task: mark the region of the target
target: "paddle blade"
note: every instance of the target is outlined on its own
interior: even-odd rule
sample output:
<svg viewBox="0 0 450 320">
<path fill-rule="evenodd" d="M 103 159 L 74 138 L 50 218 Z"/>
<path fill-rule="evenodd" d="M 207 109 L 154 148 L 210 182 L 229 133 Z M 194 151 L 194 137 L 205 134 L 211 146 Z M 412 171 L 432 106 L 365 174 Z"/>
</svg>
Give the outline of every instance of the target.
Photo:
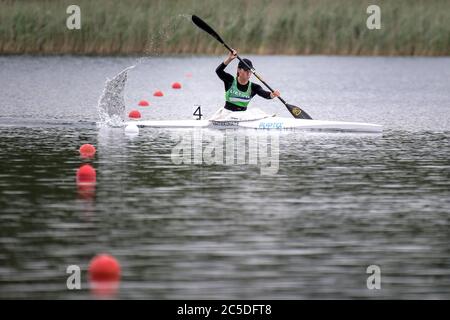
<svg viewBox="0 0 450 320">
<path fill-rule="evenodd" d="M 308 115 L 305 111 L 300 108 L 296 106 L 291 105 L 286 103 L 287 104 L 285 104 L 291 114 L 297 119 L 312 119 L 312 117 Z"/>
<path fill-rule="evenodd" d="M 192 20 L 195 25 L 212 36 L 216 39 L 221 43 L 224 44 L 224 42 L 220 36 L 205 22 L 202 19 L 195 15 L 192 15 Z"/>
</svg>

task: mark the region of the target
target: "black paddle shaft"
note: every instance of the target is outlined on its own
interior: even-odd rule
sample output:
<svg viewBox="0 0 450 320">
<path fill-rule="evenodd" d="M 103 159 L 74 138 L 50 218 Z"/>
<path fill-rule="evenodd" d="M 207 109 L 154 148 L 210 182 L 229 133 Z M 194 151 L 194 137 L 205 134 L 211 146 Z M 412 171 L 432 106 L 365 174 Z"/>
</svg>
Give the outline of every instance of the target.
<svg viewBox="0 0 450 320">
<path fill-rule="evenodd" d="M 238 55 L 236 55 L 236 58 L 242 63 L 250 70 L 251 70 L 254 75 L 272 92 L 274 92 L 274 91 L 261 77 L 257 74 L 255 69 L 251 67 Z M 224 47 L 228 49 L 231 52 L 233 52 L 233 49 L 229 47 L 226 43 L 223 43 Z M 285 100 L 280 97 L 277 97 L 285 104 L 287 104 Z"/>
<path fill-rule="evenodd" d="M 209 25 L 196 15 L 193 15 L 192 18 L 193 23 L 203 30 L 209 34 L 221 43 L 231 52 L 234 50 L 226 44 L 223 40 Z M 298 107 L 288 104 L 285 100 L 280 97 L 278 97 L 281 102 L 286 106 L 289 111 L 295 118 L 302 119 L 312 119 L 307 113 Z M 272 92 L 274 92 L 274 90 L 256 73 L 255 69 L 251 67 L 237 55 L 238 60 L 244 64 L 247 68 L 251 70 L 256 77 Z"/>
</svg>

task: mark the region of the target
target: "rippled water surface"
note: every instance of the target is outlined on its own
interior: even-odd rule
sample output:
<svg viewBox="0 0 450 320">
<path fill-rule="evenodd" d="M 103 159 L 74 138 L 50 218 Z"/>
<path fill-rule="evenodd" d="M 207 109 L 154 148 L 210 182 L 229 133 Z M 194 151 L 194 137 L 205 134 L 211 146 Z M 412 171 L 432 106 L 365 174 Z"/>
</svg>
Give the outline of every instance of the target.
<svg viewBox="0 0 450 320">
<path fill-rule="evenodd" d="M 108 252 L 119 260 L 123 271 L 117 298 L 180 299 L 235 298 L 239 299 L 400 298 L 437 299 L 450 298 L 450 239 L 449 224 L 450 202 L 450 119 L 450 58 L 251 57 L 256 68 L 272 86 L 279 89 L 288 102 L 299 104 L 316 119 L 370 122 L 385 125 L 382 135 L 332 133 L 187 130 L 142 129 L 136 137 L 126 136 L 123 129 L 97 128 L 97 102 L 107 77 L 111 78 L 125 67 L 136 64 L 128 78 L 125 100 L 129 110 L 139 108 L 145 119 L 190 119 L 194 104 L 201 104 L 206 115 L 211 115 L 223 102 L 223 85 L 213 71 L 224 57 L 145 58 L 0 57 L 0 294 L 0 298 L 45 298 L 72 299 L 97 297 L 89 288 L 87 269 L 90 261 L 97 253 Z M 181 141 L 203 141 L 203 148 L 219 138 L 226 142 L 244 137 L 248 141 L 269 141 L 274 168 L 273 174 L 263 174 L 264 164 L 238 164 L 180 163 L 170 156 Z M 95 188 L 88 189 L 76 183 L 76 170 L 84 163 L 91 163 L 98 175 Z M 79 265 L 82 271 L 82 289 L 69 291 L 66 287 L 68 265 Z M 367 290 L 367 268 L 370 264 L 381 267 L 381 290 Z M 252 103 L 266 111 L 289 117 L 281 103 L 256 97 Z M 80 158 L 78 149 L 84 142 L 97 146 L 96 157 L 90 160 Z M 139 99 L 149 99 L 151 107 L 136 107 Z M 180 91 L 169 87 L 174 80 L 183 83 Z M 157 88 L 165 92 L 163 99 L 151 95 Z"/>
</svg>

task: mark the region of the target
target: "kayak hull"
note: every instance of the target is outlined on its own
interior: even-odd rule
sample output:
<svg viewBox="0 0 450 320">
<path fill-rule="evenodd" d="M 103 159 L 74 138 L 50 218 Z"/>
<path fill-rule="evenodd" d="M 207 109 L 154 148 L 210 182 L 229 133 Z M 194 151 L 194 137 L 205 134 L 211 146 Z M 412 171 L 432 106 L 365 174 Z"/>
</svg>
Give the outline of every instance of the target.
<svg viewBox="0 0 450 320">
<path fill-rule="evenodd" d="M 298 130 L 331 131 L 381 133 L 384 128 L 380 125 L 367 123 L 335 121 L 313 120 L 299 119 L 279 117 L 270 117 L 262 119 L 243 121 L 237 121 L 231 120 L 225 121 L 203 120 L 135 120 L 126 122 L 125 125 L 133 124 L 139 127 L 172 128 L 205 128 L 228 129 L 238 128 L 257 129 L 265 130 L 270 129 L 281 130 L 285 129 Z"/>
</svg>

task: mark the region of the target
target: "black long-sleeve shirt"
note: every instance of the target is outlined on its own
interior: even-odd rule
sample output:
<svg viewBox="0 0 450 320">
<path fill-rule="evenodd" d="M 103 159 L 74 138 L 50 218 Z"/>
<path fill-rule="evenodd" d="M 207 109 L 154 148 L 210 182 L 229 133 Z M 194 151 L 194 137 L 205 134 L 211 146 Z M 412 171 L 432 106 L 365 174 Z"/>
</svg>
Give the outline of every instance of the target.
<svg viewBox="0 0 450 320">
<path fill-rule="evenodd" d="M 225 72 L 226 65 L 222 62 L 216 69 L 216 73 L 220 79 L 224 82 L 225 91 L 228 91 L 232 85 L 234 78 L 231 74 Z M 251 95 L 252 99 L 256 94 L 266 99 L 271 99 L 270 95 L 271 92 L 263 90 L 261 86 L 257 84 L 252 82 L 251 85 Z M 233 104 L 230 102 L 226 102 L 225 107 L 226 109 L 234 111 L 242 111 L 246 109 Z M 248 89 L 249 82 L 245 85 L 240 84 L 237 80 L 237 88 L 241 91 L 245 93 Z"/>
</svg>

